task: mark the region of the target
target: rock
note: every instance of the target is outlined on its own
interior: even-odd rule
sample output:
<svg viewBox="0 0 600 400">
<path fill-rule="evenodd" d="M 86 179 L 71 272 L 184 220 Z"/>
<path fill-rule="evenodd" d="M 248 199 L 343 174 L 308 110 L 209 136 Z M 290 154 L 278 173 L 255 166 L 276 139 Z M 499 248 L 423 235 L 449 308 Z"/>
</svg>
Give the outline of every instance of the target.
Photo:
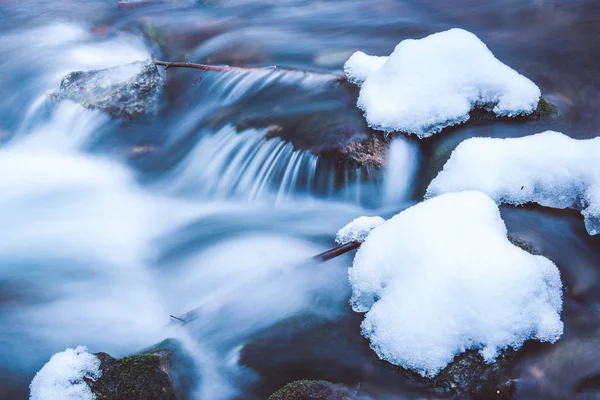
<svg viewBox="0 0 600 400">
<path fill-rule="evenodd" d="M 512 387 L 506 383 L 516 352 L 510 349 L 503 352 L 494 364 L 487 364 L 477 351 L 471 350 L 460 355 L 433 379 L 426 378 L 416 373 L 380 360 L 370 348 L 368 343 L 360 334 L 361 314 L 353 314 L 336 322 L 322 321 L 308 317 L 290 319 L 258 335 L 245 346 L 241 353 L 240 363 L 254 370 L 263 378 L 256 396 L 264 395 L 260 390 L 278 388 L 288 381 L 299 379 L 323 379 L 354 387 L 360 383 L 366 394 L 373 394 L 366 388 L 376 388 L 386 393 L 404 394 L 409 393 L 419 393 L 425 398 L 441 396 L 457 399 L 509 399 Z M 277 399 L 284 397 L 271 397 Z"/>
<path fill-rule="evenodd" d="M 532 115 L 533 118 L 544 119 L 553 118 L 559 115 L 559 111 L 557 107 L 549 102 L 542 96 L 539 101 L 537 108 Z"/>
<path fill-rule="evenodd" d="M 290 383 L 280 389 L 269 397 L 269 400 L 310 400 L 314 399 L 325 400 L 353 400 L 358 399 L 355 392 L 351 391 L 343 386 L 324 381 L 299 380 Z"/>
<path fill-rule="evenodd" d="M 93 393 L 101 400 L 125 400 L 133 399 L 176 400 L 175 392 L 167 368 L 169 353 L 164 351 L 154 353 L 142 354 L 116 359 L 105 353 L 95 353 L 101 362 L 100 367 L 102 374 L 100 378 L 95 381 L 87 381 Z"/>
<path fill-rule="evenodd" d="M 389 139 L 384 138 L 375 133 L 374 133 L 362 142 L 351 142 L 341 150 L 341 153 L 346 160 L 353 166 L 358 167 L 371 166 L 381 170 L 385 166 L 386 156 L 389 143 Z"/>
<path fill-rule="evenodd" d="M 105 353 L 95 353 L 96 357 L 101 360 L 100 369 L 103 375 L 95 381 L 85 380 L 98 400 L 166 400 L 187 399 L 196 378 L 190 375 L 194 369 L 193 361 L 185 355 L 179 343 L 172 339 L 168 339 L 139 354 L 116 359 Z"/>
<path fill-rule="evenodd" d="M 159 98 L 163 85 L 163 80 L 158 69 L 152 60 L 147 60 L 100 70 L 83 71 L 71 72 L 62 79 L 59 93 L 54 93 L 51 97 L 54 102 L 68 99 L 76 102 L 89 109 L 97 109 L 105 112 L 114 118 L 132 121 L 146 115 L 153 115 L 157 112 Z"/>
<path fill-rule="evenodd" d="M 431 379 L 418 377 L 422 379 L 437 392 L 441 394 L 449 394 L 458 399 L 488 398 L 490 399 L 501 398 L 511 391 L 510 387 L 498 383 L 506 374 L 509 367 L 514 359 L 516 351 L 510 349 L 502 352 L 495 362 L 491 364 L 486 363 L 483 358 L 477 351 L 469 350 L 459 355 L 443 370 L 438 375 Z"/>
</svg>

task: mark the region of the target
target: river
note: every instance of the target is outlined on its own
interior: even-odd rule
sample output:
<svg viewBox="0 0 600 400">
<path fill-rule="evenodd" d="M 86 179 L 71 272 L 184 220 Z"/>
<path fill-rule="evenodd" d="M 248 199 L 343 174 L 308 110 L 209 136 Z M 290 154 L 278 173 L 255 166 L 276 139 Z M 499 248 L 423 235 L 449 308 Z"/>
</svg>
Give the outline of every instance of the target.
<svg viewBox="0 0 600 400">
<path fill-rule="evenodd" d="M 116 1 L 0 0 L 0 367 L 0 399 L 27 398 L 29 381 L 54 352 L 81 345 L 119 357 L 136 352 L 169 337 L 179 338 L 195 361 L 193 399 L 263 399 L 287 381 L 302 378 L 334 380 L 355 388 L 359 384 L 378 399 L 420 398 L 433 395 L 406 387 L 391 372 L 380 375 L 368 368 L 369 354 L 347 347 L 361 341 L 359 330 L 345 330 L 346 339 L 316 338 L 268 346 L 260 357 L 268 359 L 260 375 L 241 363 L 243 346 L 283 323 L 304 317 L 303 333 L 311 326 L 357 326 L 348 304 L 350 289 L 346 275 L 353 258 L 349 254 L 323 264 L 308 264 L 306 259 L 334 246 L 335 231 L 359 215 L 392 215 L 421 200 L 425 188 L 460 141 L 470 137 L 518 137 L 553 129 L 575 138 L 594 138 L 600 125 L 599 101 L 600 3 L 592 0 L 500 0 L 495 2 L 414 0 L 167 0 L 137 7 L 119 7 Z M 402 39 L 415 38 L 458 26 L 477 34 L 498 58 L 538 84 L 546 98 L 560 108 L 560 118 L 550 120 L 470 123 L 421 141 L 410 138 L 394 145 L 383 173 L 368 167 L 339 166 L 333 151 L 370 134 L 356 105 L 357 89 L 330 81 L 327 74 L 342 74 L 344 61 L 355 51 L 387 56 Z M 533 244 L 559 266 L 567 290 L 563 315 L 565 334 L 555 346 L 525 345 L 512 370 L 521 398 L 596 398 L 600 392 L 600 237 L 586 234 L 580 213 L 572 210 L 501 206 L 510 233 Z M 72 71 L 104 68 L 150 58 L 241 66 L 273 66 L 316 72 L 311 74 L 269 70 L 254 72 L 206 72 L 169 68 L 157 118 L 139 123 L 125 123 L 67 101 L 50 108 L 47 94 L 58 89 L 63 76 Z M 182 327 L 170 318 L 203 306 L 202 317 Z"/>
</svg>

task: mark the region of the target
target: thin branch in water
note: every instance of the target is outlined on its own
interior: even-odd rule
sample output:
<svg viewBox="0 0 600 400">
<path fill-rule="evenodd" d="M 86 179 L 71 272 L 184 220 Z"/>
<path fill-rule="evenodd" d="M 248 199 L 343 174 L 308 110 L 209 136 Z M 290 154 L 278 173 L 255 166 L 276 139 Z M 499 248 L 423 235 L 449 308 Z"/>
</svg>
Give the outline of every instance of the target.
<svg viewBox="0 0 600 400">
<path fill-rule="evenodd" d="M 186 322 L 184 319 L 171 315 L 170 315 L 171 318 L 175 320 L 181 321 L 184 325 Z"/>
<path fill-rule="evenodd" d="M 222 72 L 235 71 L 245 72 L 273 70 L 295 72 L 313 75 L 327 76 L 331 78 L 332 81 L 337 82 L 343 82 L 347 80 L 346 75 L 338 75 L 326 73 L 295 69 L 286 69 L 275 66 L 263 67 L 246 67 L 224 66 L 202 64 L 187 62 L 177 62 L 155 61 L 156 65 L 165 67 L 165 71 L 170 68 L 188 68 L 199 69 L 205 71 L 218 71 Z"/>
<path fill-rule="evenodd" d="M 357 248 L 361 246 L 362 242 L 357 241 L 353 241 L 341 245 L 329 250 L 315 256 L 310 259 L 313 262 L 324 262 L 344 254 Z"/>
<path fill-rule="evenodd" d="M 202 72 L 199 77 L 194 80 L 193 85 L 194 85 L 199 82 L 201 82 L 203 77 L 205 76 L 203 75 L 207 72 L 206 70 Z"/>
<path fill-rule="evenodd" d="M 356 241 L 351 241 L 353 242 L 346 243 L 326 251 L 310 258 L 307 262 L 315 263 L 328 261 L 358 248 L 362 245 L 362 242 Z M 198 318 L 201 313 L 206 311 L 208 307 L 206 306 L 200 306 L 178 317 L 171 315 L 169 316 L 173 319 L 179 321 L 184 325 Z M 225 301 L 224 299 L 227 295 L 227 293 L 221 293 L 220 300 Z M 214 309 L 215 305 L 213 303 L 212 308 Z M 219 296 L 217 296 L 217 300 L 219 300 Z M 217 303 L 217 310 L 219 305 Z"/>
</svg>

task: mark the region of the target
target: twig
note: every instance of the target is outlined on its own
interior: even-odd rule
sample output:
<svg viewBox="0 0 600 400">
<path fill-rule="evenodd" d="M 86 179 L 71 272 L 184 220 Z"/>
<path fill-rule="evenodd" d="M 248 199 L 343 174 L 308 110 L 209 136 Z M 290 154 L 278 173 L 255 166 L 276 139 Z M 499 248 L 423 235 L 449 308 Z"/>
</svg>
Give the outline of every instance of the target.
<svg viewBox="0 0 600 400">
<path fill-rule="evenodd" d="M 315 256 L 310 259 L 311 261 L 316 262 L 324 262 L 344 254 L 357 248 L 361 246 L 362 242 L 356 241 L 352 241 L 329 250 Z"/>
<path fill-rule="evenodd" d="M 199 82 L 201 82 L 202 79 L 204 75 L 207 71 L 205 69 L 200 75 L 199 77 L 194 80 L 193 85 L 194 85 Z"/>
<path fill-rule="evenodd" d="M 185 324 L 187 322 L 183 319 L 172 315 L 170 315 L 171 318 L 176 320 L 180 321 Z"/>
<path fill-rule="evenodd" d="M 341 245 L 319 254 L 310 258 L 307 262 L 324 262 L 349 252 L 360 247 L 363 242 L 353 241 L 348 243 Z M 196 319 L 201 312 L 206 312 L 207 306 L 200 306 L 178 317 L 171 315 L 169 316 L 173 319 L 182 322 L 184 325 Z M 228 293 L 221 293 L 221 298 L 225 297 Z M 219 295 L 215 297 L 219 300 Z"/>
<path fill-rule="evenodd" d="M 262 67 L 239 67 L 222 65 L 224 66 L 202 64 L 187 62 L 177 62 L 155 61 L 155 65 L 163 66 L 165 67 L 165 71 L 170 68 L 189 68 L 198 69 L 206 71 L 219 71 L 223 72 L 232 71 L 249 72 L 256 71 L 279 70 L 283 71 L 298 72 L 308 74 L 327 76 L 336 82 L 343 82 L 347 80 L 346 75 L 337 75 L 312 71 L 293 69 L 287 69 L 276 66 Z"/>
</svg>

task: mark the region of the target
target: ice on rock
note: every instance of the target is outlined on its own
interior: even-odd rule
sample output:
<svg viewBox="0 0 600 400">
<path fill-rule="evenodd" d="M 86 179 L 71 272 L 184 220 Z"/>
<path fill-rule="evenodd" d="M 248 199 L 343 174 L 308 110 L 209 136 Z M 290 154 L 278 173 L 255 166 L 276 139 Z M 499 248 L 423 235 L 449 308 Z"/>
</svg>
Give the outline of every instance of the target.
<svg viewBox="0 0 600 400">
<path fill-rule="evenodd" d="M 428 137 L 440 131 L 445 127 L 466 122 L 469 118 L 469 112 L 476 107 L 489 107 L 498 116 L 514 116 L 531 114 L 537 107 L 541 92 L 534 83 L 498 60 L 481 40 L 470 32 L 460 29 L 452 29 L 417 40 L 405 40 L 399 43 L 389 57 L 375 57 L 359 52 L 350 57 L 344 68 L 349 80 L 361 86 L 357 105 L 363 112 L 370 127 L 387 132 L 396 131 L 414 134 L 421 138 Z"/>
<path fill-rule="evenodd" d="M 340 245 L 355 241 L 363 242 L 368 236 L 373 229 L 385 222 L 384 218 L 377 216 L 370 217 L 362 216 L 357 218 L 339 230 L 337 233 L 335 241 Z"/>
<path fill-rule="evenodd" d="M 62 352 L 54 354 L 51 358 L 34 377 L 30 385 L 30 400 L 45 400 L 49 399 L 60 400 L 90 400 L 97 399 L 85 382 L 83 378 L 88 378 L 93 380 L 98 379 L 101 375 L 101 371 L 99 370 L 100 360 L 94 355 L 87 352 L 87 348 L 83 346 L 79 346 L 75 349 L 69 348 Z"/>
<path fill-rule="evenodd" d="M 499 203 L 521 204 L 534 202 L 546 207 L 561 208 L 574 207 L 582 210 L 588 232 L 592 235 L 600 233 L 600 165 L 597 160 L 600 153 L 600 138 L 585 140 L 572 139 L 562 133 L 548 131 L 534 135 L 520 138 L 497 139 L 489 138 L 472 138 L 462 142 L 454 151 L 442 170 L 430 184 L 425 197 L 431 197 L 448 192 L 467 190 L 477 190 L 485 193 Z"/>
<path fill-rule="evenodd" d="M 493 362 L 501 350 L 508 347 L 519 348 L 527 339 L 554 342 L 563 334 L 563 324 L 560 318 L 562 306 L 562 285 L 559 271 L 553 262 L 544 257 L 530 254 L 508 242 L 506 228 L 494 201 L 481 192 L 468 191 L 446 194 L 422 202 L 398 214 L 373 230 L 357 252 L 349 276 L 353 292 L 351 301 L 354 311 L 367 312 L 361 330 L 379 357 L 396 365 L 411 369 L 424 376 L 434 376 L 458 355 L 468 349 L 478 349 L 487 362 Z"/>
</svg>

